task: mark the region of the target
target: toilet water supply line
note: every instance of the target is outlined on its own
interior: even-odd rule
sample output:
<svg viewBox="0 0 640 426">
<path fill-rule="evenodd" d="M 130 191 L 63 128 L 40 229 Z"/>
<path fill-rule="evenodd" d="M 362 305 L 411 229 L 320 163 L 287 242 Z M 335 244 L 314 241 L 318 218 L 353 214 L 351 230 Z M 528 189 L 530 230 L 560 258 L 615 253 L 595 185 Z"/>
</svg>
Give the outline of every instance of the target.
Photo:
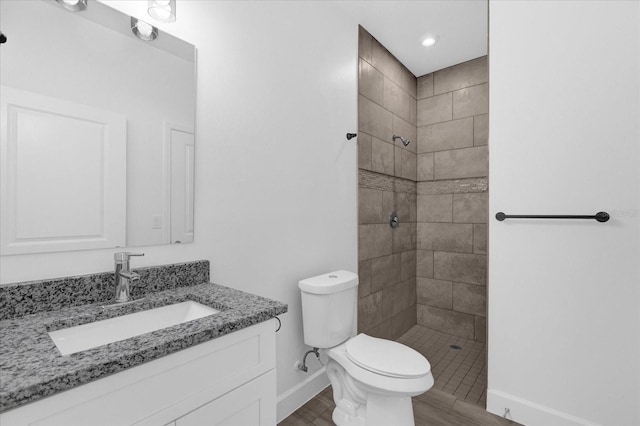
<svg viewBox="0 0 640 426">
<path fill-rule="evenodd" d="M 310 353 L 314 353 L 319 361 L 322 365 L 322 361 L 320 360 L 319 349 L 320 348 L 314 347 L 313 349 L 306 352 L 303 357 L 303 363 L 298 365 L 298 369 L 304 372 L 308 372 L 308 368 L 306 365 L 306 358 Z"/>
</svg>

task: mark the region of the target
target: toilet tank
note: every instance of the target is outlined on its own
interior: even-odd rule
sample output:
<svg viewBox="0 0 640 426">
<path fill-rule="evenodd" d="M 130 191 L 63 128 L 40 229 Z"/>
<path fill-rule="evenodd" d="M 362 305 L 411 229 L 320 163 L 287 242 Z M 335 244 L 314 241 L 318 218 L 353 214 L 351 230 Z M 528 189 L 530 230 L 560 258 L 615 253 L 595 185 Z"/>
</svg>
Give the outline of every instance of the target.
<svg viewBox="0 0 640 426">
<path fill-rule="evenodd" d="M 336 346 L 350 338 L 354 324 L 358 280 L 358 276 L 353 272 L 341 270 L 302 280 L 298 283 L 301 293 L 304 340 L 306 345 L 319 348 L 330 348 Z"/>
</svg>

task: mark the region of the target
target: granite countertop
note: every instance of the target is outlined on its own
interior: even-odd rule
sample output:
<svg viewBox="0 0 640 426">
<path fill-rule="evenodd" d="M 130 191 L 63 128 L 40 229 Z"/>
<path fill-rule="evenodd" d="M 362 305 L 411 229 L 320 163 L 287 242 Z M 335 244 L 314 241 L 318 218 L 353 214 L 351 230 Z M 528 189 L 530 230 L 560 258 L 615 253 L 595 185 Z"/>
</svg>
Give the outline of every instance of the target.
<svg viewBox="0 0 640 426">
<path fill-rule="evenodd" d="M 136 302 L 120 306 L 104 308 L 105 302 L 63 308 L 56 310 L 40 312 L 0 321 L 0 412 L 49 396 L 146 362 L 270 319 L 287 311 L 286 304 L 216 284 L 205 283 L 149 293 Z M 179 302 L 191 300 L 219 309 L 220 313 L 192 321 L 62 357 L 47 332 Z"/>
</svg>

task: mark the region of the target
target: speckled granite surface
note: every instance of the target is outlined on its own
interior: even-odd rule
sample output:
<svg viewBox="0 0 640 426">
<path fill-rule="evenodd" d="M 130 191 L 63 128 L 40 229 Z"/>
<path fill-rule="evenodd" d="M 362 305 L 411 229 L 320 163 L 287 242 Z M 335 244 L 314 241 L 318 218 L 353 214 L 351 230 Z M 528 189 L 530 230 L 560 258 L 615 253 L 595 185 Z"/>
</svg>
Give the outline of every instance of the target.
<svg viewBox="0 0 640 426">
<path fill-rule="evenodd" d="M 56 310 L 67 307 L 107 301 L 114 297 L 115 292 L 114 271 L 109 272 L 46 280 L 25 282 L 0 286 L 0 320 L 12 318 L 44 311 Z M 131 298 L 138 298 L 146 293 L 209 282 L 209 260 L 199 261 L 131 269 L 140 275 L 140 279 L 131 285 Z"/>
<path fill-rule="evenodd" d="M 269 319 L 277 315 L 287 312 L 287 305 L 282 303 L 219 285 L 206 282 L 190 286 L 179 286 L 166 290 L 149 293 L 142 299 L 131 304 L 107 308 L 102 308 L 103 303 L 75 306 L 7 319 L 0 322 L 0 412 L 10 409 L 106 376 Z M 139 336 L 66 356 L 60 354 L 47 332 L 186 300 L 192 300 L 219 309 L 220 313 Z"/>
</svg>

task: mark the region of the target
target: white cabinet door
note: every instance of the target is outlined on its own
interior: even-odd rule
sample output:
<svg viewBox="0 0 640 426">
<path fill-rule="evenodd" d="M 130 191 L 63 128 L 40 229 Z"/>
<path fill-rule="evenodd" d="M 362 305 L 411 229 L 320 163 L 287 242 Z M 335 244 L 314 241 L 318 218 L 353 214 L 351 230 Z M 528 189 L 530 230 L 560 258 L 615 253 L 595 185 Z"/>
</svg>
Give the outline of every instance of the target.
<svg viewBox="0 0 640 426">
<path fill-rule="evenodd" d="M 276 424 L 276 382 L 275 369 L 270 371 L 242 386 L 180 418 L 176 422 L 176 426 L 201 426 L 205 425 L 228 426 L 257 426 L 261 425 L 272 426 Z"/>
</svg>

